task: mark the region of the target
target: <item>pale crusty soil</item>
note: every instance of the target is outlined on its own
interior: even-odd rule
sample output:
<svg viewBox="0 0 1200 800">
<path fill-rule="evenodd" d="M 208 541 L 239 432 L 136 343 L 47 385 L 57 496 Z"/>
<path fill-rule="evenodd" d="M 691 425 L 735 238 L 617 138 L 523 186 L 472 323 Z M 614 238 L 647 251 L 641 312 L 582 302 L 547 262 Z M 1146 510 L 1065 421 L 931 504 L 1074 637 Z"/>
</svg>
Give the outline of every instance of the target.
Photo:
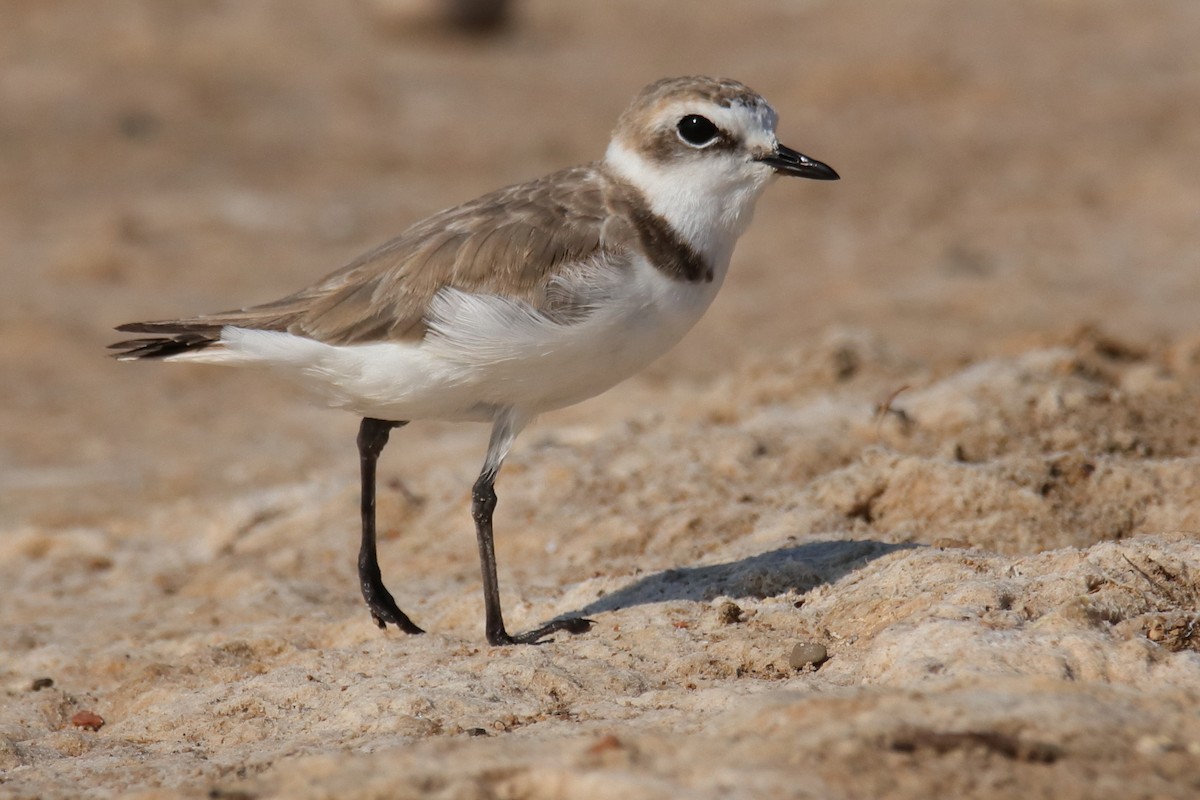
<svg viewBox="0 0 1200 800">
<path fill-rule="evenodd" d="M 602 798 L 855 797 L 1190 798 L 1200 792 L 1200 193 L 1200 5 L 1183 2 L 993 2 L 656 4 L 524 2 L 504 35 L 462 39 L 412 21 L 406 2 L 26 2 L 0 4 L 0 746 L 0 797 Z M 594 631 L 530 649 L 483 645 L 479 577 L 467 500 L 487 436 L 482 426 L 414 425 L 395 435 L 380 467 L 383 574 L 425 637 L 374 629 L 355 589 L 357 483 L 353 417 L 314 408 L 268 377 L 210 368 L 117 364 L 103 357 L 114 323 L 246 305 L 295 289 L 425 214 L 495 187 L 598 156 L 623 103 L 649 79 L 693 72 L 733 75 L 761 90 L 781 112 L 781 139 L 837 167 L 840 184 L 780 183 L 768 190 L 715 307 L 679 349 L 622 388 L 542 420 L 522 437 L 499 482 L 498 541 L 504 609 L 514 630 L 571 612 L 596 619 Z M 828 661 L 795 667 L 789 656 L 799 643 L 824 645 Z M 84 710 L 103 718 L 99 731 L 72 724 Z"/>
</svg>

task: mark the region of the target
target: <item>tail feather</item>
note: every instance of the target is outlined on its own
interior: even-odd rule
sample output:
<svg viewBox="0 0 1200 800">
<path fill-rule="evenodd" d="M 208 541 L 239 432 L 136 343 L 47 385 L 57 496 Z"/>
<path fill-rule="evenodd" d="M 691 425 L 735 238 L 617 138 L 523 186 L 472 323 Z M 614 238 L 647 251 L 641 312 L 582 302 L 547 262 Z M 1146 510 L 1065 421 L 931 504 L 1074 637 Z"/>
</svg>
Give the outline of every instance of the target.
<svg viewBox="0 0 1200 800">
<path fill-rule="evenodd" d="M 115 330 L 126 332 L 155 333 L 163 335 L 124 340 L 108 345 L 109 349 L 119 351 L 112 354 L 117 360 L 127 361 L 149 359 L 162 359 L 207 348 L 220 343 L 221 325 L 189 325 L 176 322 L 148 322 L 144 323 L 130 323 L 119 326 Z"/>
<path fill-rule="evenodd" d="M 112 355 L 119 360 L 163 359 L 188 354 L 220 344 L 222 330 L 228 326 L 274 331 L 286 331 L 297 318 L 295 295 L 276 302 L 250 308 L 191 318 L 159 321 L 133 322 L 120 325 L 114 329 L 123 332 L 151 334 L 147 337 L 126 340 L 114 343 L 108 348 L 120 351 Z"/>
</svg>

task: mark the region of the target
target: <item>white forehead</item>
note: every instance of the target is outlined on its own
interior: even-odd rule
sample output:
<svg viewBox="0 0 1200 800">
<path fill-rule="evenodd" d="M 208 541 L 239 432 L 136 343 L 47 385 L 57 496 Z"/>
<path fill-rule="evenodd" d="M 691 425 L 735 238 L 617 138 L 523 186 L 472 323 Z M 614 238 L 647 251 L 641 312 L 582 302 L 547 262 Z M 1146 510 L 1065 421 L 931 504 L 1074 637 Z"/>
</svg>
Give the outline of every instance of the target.
<svg viewBox="0 0 1200 800">
<path fill-rule="evenodd" d="M 738 100 L 725 104 L 697 98 L 681 98 L 674 102 L 666 103 L 660 110 L 654 123 L 663 127 L 674 127 L 685 115 L 696 114 L 706 117 L 720 128 L 750 146 L 761 142 L 773 144 L 775 140 L 775 131 L 778 121 L 778 115 L 765 100 L 759 97 L 750 103 Z"/>
<path fill-rule="evenodd" d="M 614 137 L 632 148 L 654 140 L 666 131 L 673 131 L 683 117 L 694 114 L 706 117 L 728 134 L 733 141 L 754 149 L 774 146 L 778 115 L 759 94 L 737 81 L 699 77 L 664 79 L 643 89 L 621 116 Z"/>
</svg>

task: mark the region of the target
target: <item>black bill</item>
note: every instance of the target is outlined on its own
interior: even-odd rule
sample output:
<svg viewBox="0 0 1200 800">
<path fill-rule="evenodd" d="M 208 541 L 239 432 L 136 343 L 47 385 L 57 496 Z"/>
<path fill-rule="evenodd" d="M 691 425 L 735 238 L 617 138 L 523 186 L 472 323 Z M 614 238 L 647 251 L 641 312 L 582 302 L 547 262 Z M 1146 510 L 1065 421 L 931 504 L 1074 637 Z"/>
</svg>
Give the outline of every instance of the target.
<svg viewBox="0 0 1200 800">
<path fill-rule="evenodd" d="M 778 145 L 774 153 L 759 158 L 756 160 L 771 166 L 780 174 L 819 180 L 838 180 L 840 177 L 834 169 L 823 163 L 811 158 L 783 145 Z"/>
</svg>

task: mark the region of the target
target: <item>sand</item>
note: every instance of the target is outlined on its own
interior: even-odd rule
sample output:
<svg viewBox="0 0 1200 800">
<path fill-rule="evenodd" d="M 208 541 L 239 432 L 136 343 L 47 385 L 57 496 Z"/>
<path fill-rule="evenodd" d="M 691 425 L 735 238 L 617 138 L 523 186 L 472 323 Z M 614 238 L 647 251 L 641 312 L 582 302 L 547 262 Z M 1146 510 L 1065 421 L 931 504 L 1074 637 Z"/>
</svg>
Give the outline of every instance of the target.
<svg viewBox="0 0 1200 800">
<path fill-rule="evenodd" d="M 689 5 L 522 3 L 505 33 L 465 38 L 412 22 L 404 2 L 177 4 L 127 1 L 9 3 L 0 8 L 0 375 L 0 797 L 445 798 L 1195 797 L 1200 790 L 1200 294 L 1196 248 L 1200 203 L 1200 5 L 1077 2 L 748 3 Z M 504 184 L 597 156 L 621 107 L 648 79 L 691 71 L 734 75 L 764 92 L 781 112 L 781 140 L 837 167 L 841 183 L 781 182 L 767 191 L 715 307 L 679 348 L 629 383 L 577 407 L 547 415 L 522 436 L 498 483 L 497 539 L 504 612 L 518 631 L 568 612 L 595 619 L 593 631 L 536 647 L 488 648 L 468 498 L 488 435 L 481 425 L 413 425 L 396 434 L 381 461 L 380 554 L 385 579 L 425 636 L 375 629 L 356 591 L 357 473 L 354 417 L 313 407 L 272 377 L 215 368 L 118 364 L 103 357 L 114 323 L 246 305 L 293 290 L 434 210 Z"/>
</svg>

